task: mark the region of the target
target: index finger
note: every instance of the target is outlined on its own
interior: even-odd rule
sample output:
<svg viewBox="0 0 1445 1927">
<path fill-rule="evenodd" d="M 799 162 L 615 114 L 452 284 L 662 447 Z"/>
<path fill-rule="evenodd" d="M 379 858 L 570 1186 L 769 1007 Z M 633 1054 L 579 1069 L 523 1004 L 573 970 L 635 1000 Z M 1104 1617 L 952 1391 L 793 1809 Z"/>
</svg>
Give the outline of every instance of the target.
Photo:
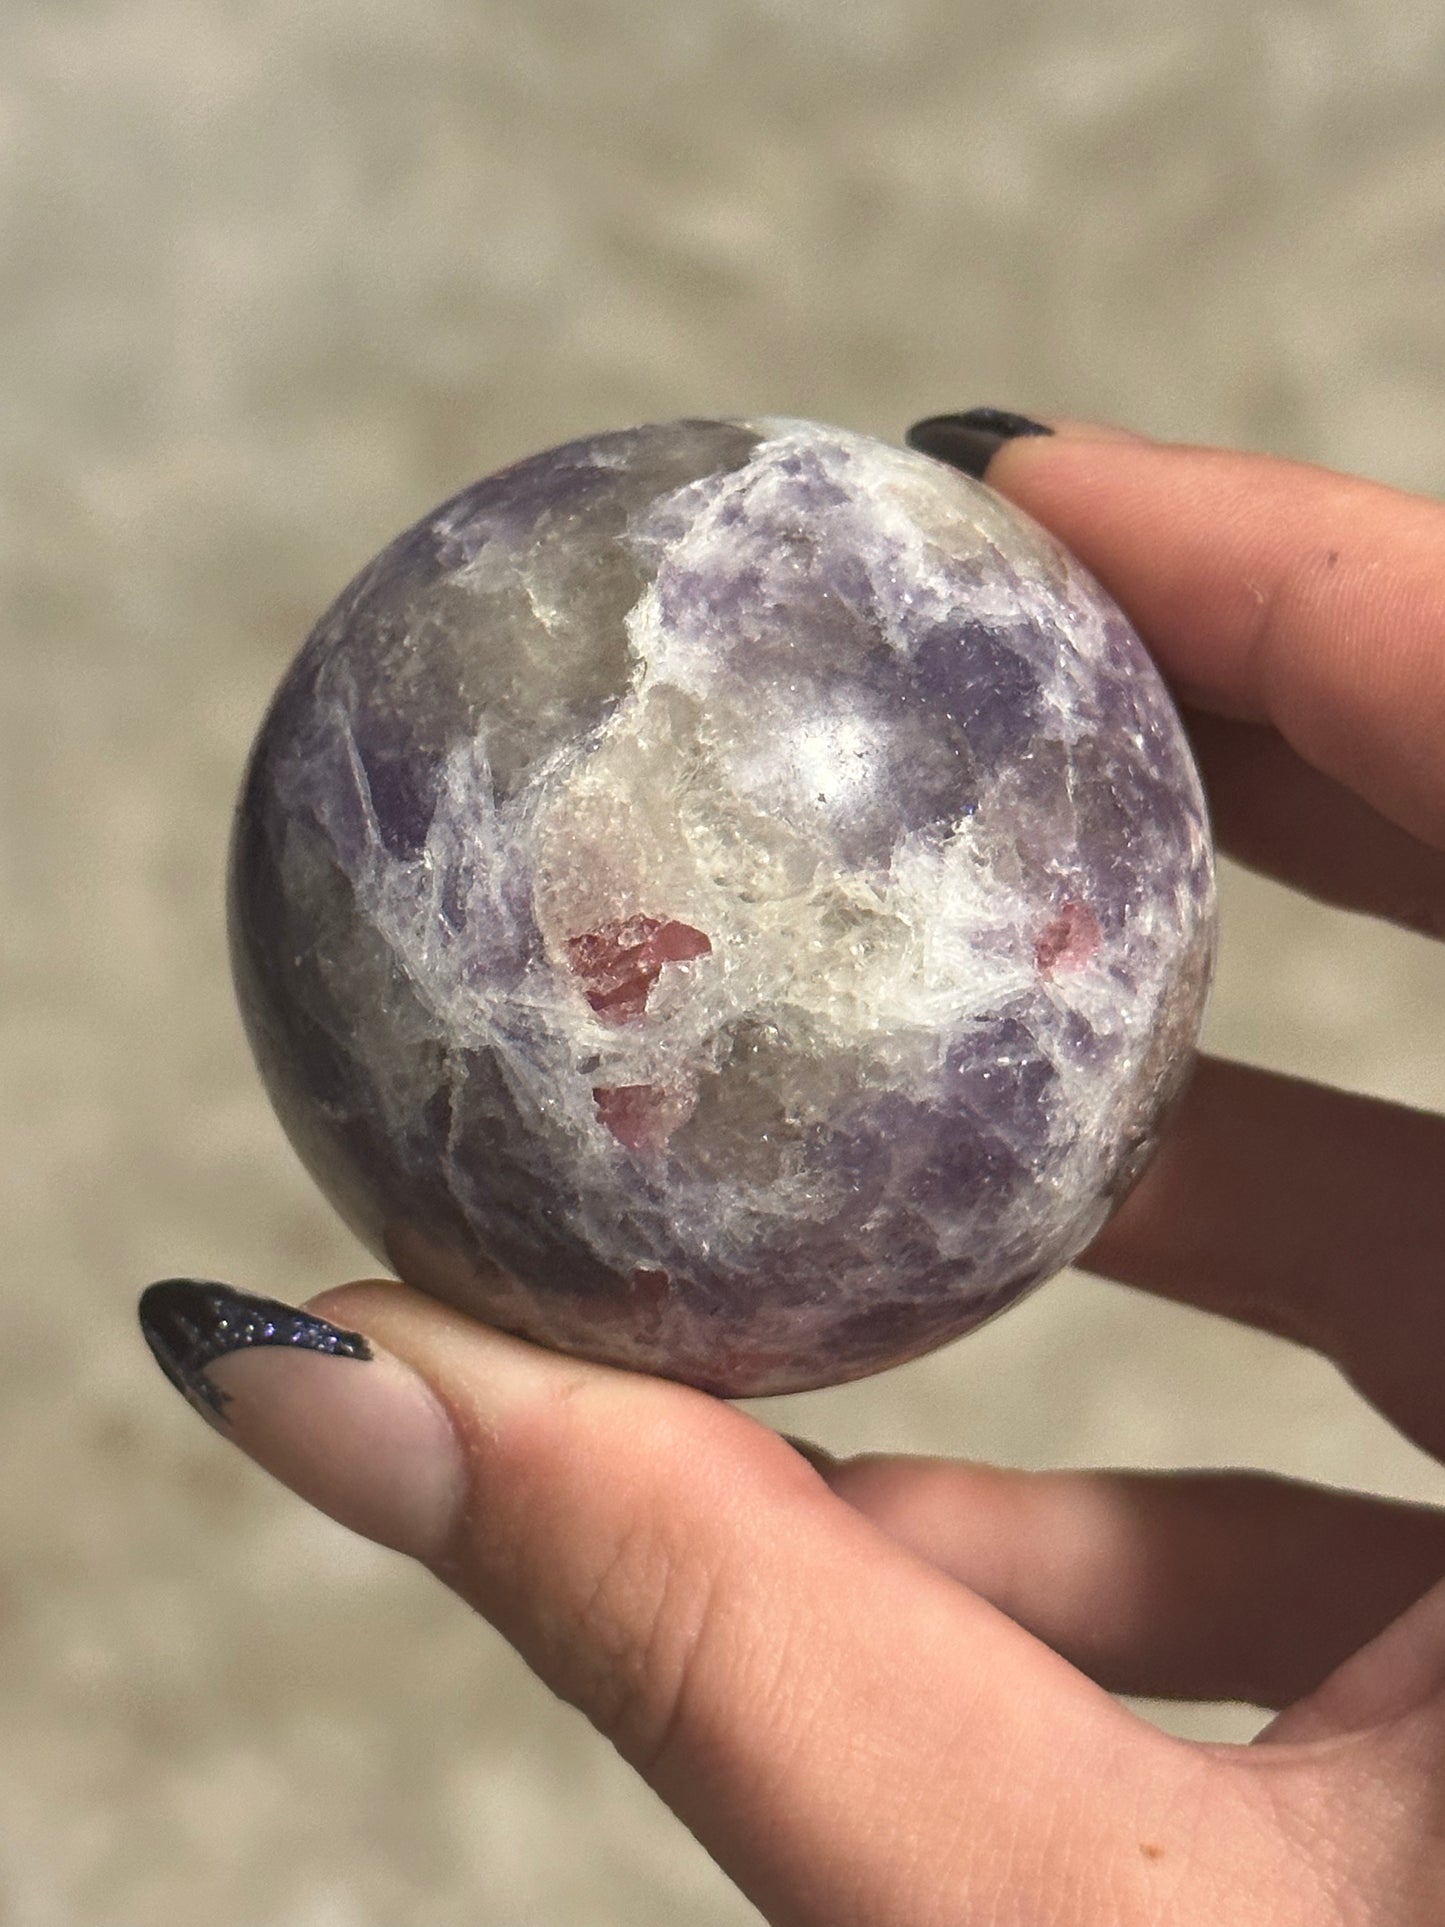
<svg viewBox="0 0 1445 1927">
<path fill-rule="evenodd" d="M 1222 450 L 1127 439 L 1094 439 L 1073 430 L 1006 441 L 988 466 L 987 481 L 1055 532 L 1128 611 L 1167 677 L 1186 701 L 1224 716 L 1271 724 L 1295 751 L 1418 837 L 1445 844 L 1445 505 L 1310 465 Z"/>
</svg>

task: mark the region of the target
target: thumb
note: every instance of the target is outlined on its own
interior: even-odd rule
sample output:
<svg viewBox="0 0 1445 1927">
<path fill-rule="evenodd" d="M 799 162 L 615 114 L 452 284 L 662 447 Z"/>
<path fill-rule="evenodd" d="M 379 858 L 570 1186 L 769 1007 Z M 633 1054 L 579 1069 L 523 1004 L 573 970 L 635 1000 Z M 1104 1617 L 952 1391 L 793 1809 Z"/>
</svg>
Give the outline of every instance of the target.
<svg viewBox="0 0 1445 1927">
<path fill-rule="evenodd" d="M 1036 1919 L 1044 1897 L 1062 1918 L 1150 1919 L 1155 1862 L 1139 1858 L 1136 1827 L 1192 1828 L 1201 1761 L 1146 1727 L 998 1612 L 890 1540 L 832 1493 L 799 1453 L 739 1410 L 678 1385 L 584 1364 L 503 1336 L 396 1285 L 364 1284 L 326 1294 L 301 1313 L 217 1287 L 175 1282 L 150 1288 L 141 1307 L 148 1338 L 171 1379 L 262 1465 L 340 1521 L 423 1561 L 501 1631 L 552 1689 L 581 1708 L 662 1795 L 769 1919 L 805 1927 L 981 1916 L 1003 1924 Z"/>
</svg>

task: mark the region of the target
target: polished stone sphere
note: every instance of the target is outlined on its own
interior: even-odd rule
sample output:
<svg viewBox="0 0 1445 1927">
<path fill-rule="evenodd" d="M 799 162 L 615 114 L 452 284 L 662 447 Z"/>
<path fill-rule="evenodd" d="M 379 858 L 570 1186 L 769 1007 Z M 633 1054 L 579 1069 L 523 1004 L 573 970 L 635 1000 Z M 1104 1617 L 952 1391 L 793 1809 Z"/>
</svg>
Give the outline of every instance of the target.
<svg viewBox="0 0 1445 1927">
<path fill-rule="evenodd" d="M 260 1067 L 292 1143 L 349 1224 L 408 1281 L 496 1325 L 577 1354 L 676 1377 L 729 1396 L 798 1390 L 874 1372 L 965 1332 L 1079 1253 L 1139 1171 L 1190 1065 L 1212 962 L 1214 901 L 1211 849 L 1199 778 L 1167 691 L 1122 613 L 1048 535 L 987 488 L 924 456 L 807 422 L 687 421 L 592 437 L 523 461 L 464 490 L 395 540 L 346 589 L 301 649 L 264 722 L 243 789 L 231 858 L 231 931 L 239 999 Z"/>
</svg>

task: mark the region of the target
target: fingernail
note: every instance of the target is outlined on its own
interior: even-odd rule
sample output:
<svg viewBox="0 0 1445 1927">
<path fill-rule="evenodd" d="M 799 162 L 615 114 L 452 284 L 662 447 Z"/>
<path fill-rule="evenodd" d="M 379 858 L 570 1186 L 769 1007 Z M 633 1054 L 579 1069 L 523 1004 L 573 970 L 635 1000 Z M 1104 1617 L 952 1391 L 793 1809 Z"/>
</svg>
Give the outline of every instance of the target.
<svg viewBox="0 0 1445 1927">
<path fill-rule="evenodd" d="M 1020 414 L 988 407 L 978 407 L 964 412 L 935 416 L 916 423 L 906 432 L 908 446 L 947 463 L 977 479 L 982 479 L 997 450 L 1004 442 L 1022 437 L 1053 435 L 1053 428 Z"/>
<path fill-rule="evenodd" d="M 283 1303 L 208 1281 L 173 1279 L 153 1284 L 142 1294 L 139 1308 L 142 1331 L 164 1373 L 197 1410 L 258 1463 L 318 1509 L 372 1540 L 426 1561 L 441 1553 L 463 1499 L 465 1476 L 456 1434 L 436 1395 L 415 1371 L 359 1334 Z"/>
<path fill-rule="evenodd" d="M 826 1480 L 837 1463 L 833 1456 L 819 1445 L 794 1435 L 780 1434 L 782 1438 Z"/>
<path fill-rule="evenodd" d="M 289 1347 L 366 1362 L 373 1356 L 364 1335 L 341 1329 L 291 1306 L 210 1281 L 170 1278 L 151 1285 L 142 1293 L 138 1306 L 142 1331 L 159 1365 L 174 1385 L 207 1415 L 226 1420 L 230 1395 L 211 1377 L 209 1368 L 226 1355 L 254 1347 Z"/>
</svg>

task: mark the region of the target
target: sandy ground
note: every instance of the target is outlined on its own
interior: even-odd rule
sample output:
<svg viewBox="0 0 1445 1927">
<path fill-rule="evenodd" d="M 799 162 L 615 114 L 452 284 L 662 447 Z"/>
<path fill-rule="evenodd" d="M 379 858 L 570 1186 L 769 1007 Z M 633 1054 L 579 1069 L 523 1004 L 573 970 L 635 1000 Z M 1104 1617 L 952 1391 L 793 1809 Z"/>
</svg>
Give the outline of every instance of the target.
<svg viewBox="0 0 1445 1927">
<path fill-rule="evenodd" d="M 135 1288 L 181 1269 L 295 1295 L 352 1272 L 359 1257 L 294 1163 L 265 1106 L 231 1010 L 218 893 L 227 811 L 260 705 L 313 615 L 368 552 L 446 491 L 507 458 L 586 429 L 681 413 L 787 411 L 896 436 L 913 415 L 982 402 L 1119 418 L 1158 433 L 1267 447 L 1432 491 L 1441 487 L 1445 45 L 1436 1 L 1019 7 L 1010 0 L 307 0 L 5 0 L 0 68 L 0 822 L 0 1203 L 9 1235 L 0 1362 L 0 1921 L 7 1927 L 628 1927 L 732 1927 L 754 1917 L 687 1836 L 587 1730 L 426 1577 L 318 1522 L 217 1442 L 163 1387 L 132 1327 Z M 767 1416 L 835 1446 L 954 1450 L 1022 1463 L 1250 1463 L 1423 1495 L 1445 1484 L 1312 1359 L 1198 1316 L 1070 1278 L 963 1346 L 873 1382 L 774 1405 Z M 1440 954 L 1231 875 L 1213 1046 L 1419 1103 L 1445 1103 Z M 1164 1714 L 1184 1731 L 1245 1735 L 1256 1716 L 1234 1708 Z"/>
</svg>

